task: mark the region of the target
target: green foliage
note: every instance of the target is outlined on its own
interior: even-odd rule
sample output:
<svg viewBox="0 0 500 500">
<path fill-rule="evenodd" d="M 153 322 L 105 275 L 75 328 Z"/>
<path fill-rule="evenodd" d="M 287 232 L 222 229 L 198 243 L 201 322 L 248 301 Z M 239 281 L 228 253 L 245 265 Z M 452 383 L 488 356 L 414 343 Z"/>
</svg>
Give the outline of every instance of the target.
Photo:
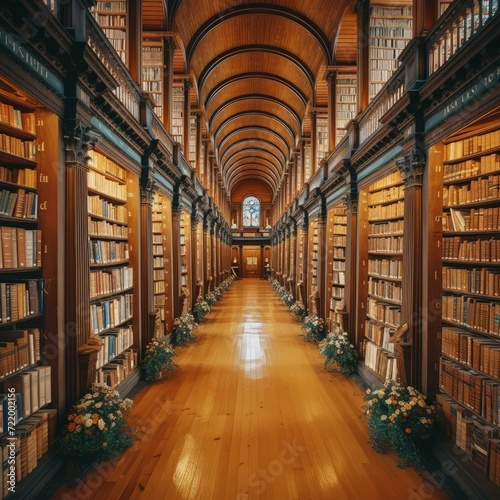
<svg viewBox="0 0 500 500">
<path fill-rule="evenodd" d="M 318 342 L 324 338 L 326 334 L 326 326 L 324 320 L 316 315 L 309 315 L 304 318 L 302 329 L 306 332 L 304 339 L 309 342 Z"/>
<path fill-rule="evenodd" d="M 342 373 L 348 375 L 356 372 L 357 366 L 358 353 L 355 349 L 353 344 L 351 344 L 347 333 L 338 328 L 334 331 L 328 334 L 326 338 L 319 343 L 319 350 L 322 355 L 326 356 L 325 367 L 332 363 L 337 363 L 340 365 Z"/>
<path fill-rule="evenodd" d="M 193 308 L 192 312 L 194 319 L 197 323 L 203 319 L 210 311 L 211 310 L 210 306 L 206 300 L 205 300 L 200 296 L 197 300 L 194 307 Z"/>
<path fill-rule="evenodd" d="M 426 397 L 412 387 L 404 387 L 399 382 L 387 381 L 382 389 L 373 391 L 368 389 L 364 399 L 367 403 L 366 410 L 371 441 L 374 449 L 379 452 L 383 452 L 388 448 L 395 450 L 400 458 L 400 467 L 412 466 L 418 469 L 425 467 L 425 462 L 423 454 L 424 444 L 430 437 L 432 427 L 435 423 L 436 415 L 435 406 L 427 404 Z"/>
<path fill-rule="evenodd" d="M 143 368 L 146 380 L 151 381 L 157 379 L 158 375 L 164 368 L 170 370 L 176 366 L 172 359 L 176 354 L 171 345 L 169 345 L 167 338 L 164 337 L 159 339 L 155 338 L 147 345 L 143 363 Z"/>
<path fill-rule="evenodd" d="M 289 307 L 291 311 L 295 316 L 298 320 L 303 321 L 306 315 L 306 310 L 304 305 L 302 301 L 298 300 Z"/>
<path fill-rule="evenodd" d="M 176 345 L 183 345 L 189 341 L 196 339 L 192 332 L 197 325 L 192 314 L 188 313 L 184 313 L 179 317 L 174 319 L 174 327 L 173 338 Z"/>
</svg>

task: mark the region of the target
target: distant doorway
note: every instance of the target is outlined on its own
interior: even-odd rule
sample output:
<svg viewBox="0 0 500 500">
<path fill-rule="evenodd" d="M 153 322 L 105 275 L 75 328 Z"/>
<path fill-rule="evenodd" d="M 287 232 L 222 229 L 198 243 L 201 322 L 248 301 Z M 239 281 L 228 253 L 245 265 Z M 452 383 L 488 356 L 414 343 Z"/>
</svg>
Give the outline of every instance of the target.
<svg viewBox="0 0 500 500">
<path fill-rule="evenodd" d="M 242 277 L 245 278 L 256 277 L 260 277 L 261 255 L 261 249 L 258 247 L 243 247 L 242 250 L 243 257 L 242 270 Z"/>
</svg>

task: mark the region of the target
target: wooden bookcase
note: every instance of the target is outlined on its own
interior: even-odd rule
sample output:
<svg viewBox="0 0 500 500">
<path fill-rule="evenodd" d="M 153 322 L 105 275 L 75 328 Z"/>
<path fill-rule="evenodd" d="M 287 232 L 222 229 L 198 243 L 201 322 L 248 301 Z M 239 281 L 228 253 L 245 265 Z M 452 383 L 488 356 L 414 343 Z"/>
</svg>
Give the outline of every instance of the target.
<svg viewBox="0 0 500 500">
<path fill-rule="evenodd" d="M 163 99 L 164 77 L 164 63 L 163 42 L 160 40 L 154 40 L 144 39 L 142 50 L 142 90 L 149 93 L 154 103 L 154 111 L 159 118 L 163 120 Z"/>
<path fill-rule="evenodd" d="M 337 126 L 336 135 L 337 144 L 343 138 L 347 131 L 346 130 L 347 123 L 356 117 L 357 109 L 357 100 L 356 96 L 357 84 L 357 79 L 355 74 L 351 75 L 343 74 L 337 74 L 336 81 L 336 128 Z"/>
<path fill-rule="evenodd" d="M 181 276 L 180 283 L 182 287 L 187 287 L 191 292 L 191 283 L 190 279 L 191 273 L 191 230 L 190 217 L 189 213 L 183 210 L 180 216 L 180 238 L 179 242 L 180 268 L 180 272 Z"/>
<path fill-rule="evenodd" d="M 90 313 L 92 333 L 100 336 L 103 342 L 98 358 L 96 380 L 115 388 L 137 367 L 137 353 L 132 347 L 134 343 L 134 330 L 132 322 L 134 315 L 134 269 L 130 262 L 129 245 L 129 237 L 128 176 L 127 171 L 111 159 L 96 151 L 89 151 L 88 198 L 90 279 Z"/>
<path fill-rule="evenodd" d="M 398 57 L 413 35 L 412 25 L 413 21 L 412 7 L 411 3 L 405 6 L 403 1 L 403 6 L 376 4 L 370 6 L 369 42 L 370 46 L 369 91 L 370 100 L 374 98 L 393 73 L 399 67 Z"/>
<path fill-rule="evenodd" d="M 183 118 L 184 108 L 184 92 L 183 87 L 172 87 L 172 105 L 171 128 L 171 135 L 174 141 L 175 142 L 183 145 L 183 136 L 184 122 Z"/>
<path fill-rule="evenodd" d="M 328 155 L 329 151 L 329 138 L 328 116 L 318 116 L 316 120 L 316 149 L 317 161 L 318 163 Z"/>
<path fill-rule="evenodd" d="M 376 373 L 381 383 L 387 379 L 397 380 L 396 360 L 393 353 L 393 344 L 389 344 L 389 338 L 401 322 L 402 285 L 403 279 L 402 273 L 404 210 L 404 199 L 403 184 L 399 172 L 394 172 L 376 181 L 359 193 L 362 208 L 360 234 L 360 240 L 364 240 L 362 249 L 367 263 L 361 283 L 366 299 L 365 319 L 359 318 L 360 323 L 364 321 L 364 365 Z"/>
<path fill-rule="evenodd" d="M 128 16 L 127 1 L 123 0 L 108 0 L 104 1 L 97 1 L 96 5 L 91 10 L 96 20 L 113 47 L 122 61 L 127 65 L 127 38 Z"/>
<path fill-rule="evenodd" d="M 345 203 L 340 203 L 328 211 L 327 228 L 328 235 L 327 262 L 327 285 L 326 289 L 329 314 L 329 327 L 331 331 L 336 325 L 344 330 L 345 326 L 345 286 L 346 266 L 347 212 Z"/>
<path fill-rule="evenodd" d="M 197 142 L 197 119 L 196 115 L 191 115 L 190 118 L 189 145 L 188 158 L 187 158 L 190 164 L 192 169 L 195 170 L 197 166 L 196 164 Z"/>
<path fill-rule="evenodd" d="M 308 286 L 306 290 L 308 297 L 304 299 L 308 301 L 310 311 L 315 311 L 318 315 L 318 311 L 314 309 L 317 308 L 317 304 L 311 299 L 311 294 L 312 294 L 318 291 L 319 283 L 319 272 L 321 272 L 319 260 L 321 258 L 319 246 L 319 231 L 317 218 L 313 218 L 309 223 L 308 236 Z"/>
<path fill-rule="evenodd" d="M 442 303 L 442 349 L 440 379 L 440 387 L 444 394 L 437 396 L 449 423 L 448 429 L 453 441 L 464 450 L 485 476 L 500 485 L 500 478 L 493 464 L 500 460 L 500 413 L 498 409 L 500 405 L 500 160 L 500 130 L 497 124 L 473 134 L 464 133 L 459 137 L 445 142 L 443 164 L 443 218 Z"/>
<path fill-rule="evenodd" d="M 12 437 L 16 437 L 16 472 L 17 492 L 22 488 L 22 482 L 38 465 L 40 460 L 54 445 L 55 428 L 57 424 L 57 410 L 47 408 L 53 403 L 52 392 L 53 373 L 50 361 L 45 355 L 45 284 L 43 272 L 46 258 L 43 247 L 45 234 L 40 223 L 39 214 L 38 181 L 46 183 L 44 167 L 39 152 L 52 150 L 53 145 L 57 140 L 57 133 L 47 136 L 43 128 L 42 111 L 33 100 L 23 95 L 2 79 L 0 83 L 0 333 L 0 378 L 1 386 L 0 451 L 6 457 L 9 453 L 7 447 L 11 442 Z M 9 401 L 15 402 L 14 423 L 9 416 Z M 2 498 L 8 494 L 8 483 L 3 480 Z"/>
</svg>

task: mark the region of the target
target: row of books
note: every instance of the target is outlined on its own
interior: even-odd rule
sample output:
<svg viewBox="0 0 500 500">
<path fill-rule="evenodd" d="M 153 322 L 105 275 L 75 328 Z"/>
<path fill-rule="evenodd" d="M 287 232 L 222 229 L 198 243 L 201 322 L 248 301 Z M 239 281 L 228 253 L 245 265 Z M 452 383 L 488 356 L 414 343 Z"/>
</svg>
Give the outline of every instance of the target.
<svg viewBox="0 0 500 500">
<path fill-rule="evenodd" d="M 442 274 L 442 278 L 443 288 L 457 291 L 467 293 L 479 294 L 500 297 L 500 270 L 488 270 L 487 268 L 469 269 L 443 267 Z"/>
<path fill-rule="evenodd" d="M 8 168 L 0 165 L 0 181 L 18 184 L 24 186 L 32 188 L 37 188 L 37 171 L 32 169 L 24 168 L 19 169 L 15 168 Z"/>
<path fill-rule="evenodd" d="M 481 135 L 475 135 L 469 138 L 464 139 L 460 141 L 456 141 L 446 145 L 446 160 L 449 161 L 455 160 L 470 155 L 487 151 L 497 146 L 500 142 L 500 130 L 497 130 Z"/>
<path fill-rule="evenodd" d="M 153 219 L 152 226 L 152 233 L 155 234 L 161 234 L 162 230 L 162 222 L 160 221 L 154 221 Z"/>
<path fill-rule="evenodd" d="M 163 268 L 164 264 L 164 259 L 163 257 L 155 256 L 157 257 L 153 257 L 153 267 L 156 268 Z"/>
<path fill-rule="evenodd" d="M 127 1 L 98 1 L 95 7 L 92 8 L 92 12 L 116 12 L 127 13 Z"/>
<path fill-rule="evenodd" d="M 126 203 L 127 195 L 127 186 L 116 181 L 112 180 L 101 174 L 93 170 L 89 170 L 88 175 L 88 187 L 101 193 L 106 196 L 110 196 L 118 199 Z"/>
<path fill-rule="evenodd" d="M 93 334 L 98 334 L 110 328 L 113 328 L 132 318 L 133 304 L 133 295 L 129 293 L 109 300 L 105 300 L 99 303 L 95 303 L 90 306 L 91 322 L 91 326 Z"/>
<path fill-rule="evenodd" d="M 446 164 L 443 167 L 443 180 L 446 181 L 460 180 L 479 175 L 485 175 L 500 170 L 500 155 L 496 153 L 494 154 L 485 155 L 480 158 L 472 160 L 468 160 L 456 163 Z"/>
<path fill-rule="evenodd" d="M 500 303 L 459 296 L 449 295 L 443 295 L 442 300 L 442 311 L 443 319 L 455 323 L 472 328 L 481 332 L 496 335 L 500 335 Z"/>
<path fill-rule="evenodd" d="M 384 298 L 395 301 L 402 301 L 402 289 L 401 284 L 397 282 L 387 281 L 376 279 L 372 277 L 369 277 L 368 282 L 368 293 L 379 298 Z"/>
<path fill-rule="evenodd" d="M 126 27 L 126 17 L 119 15 L 104 15 L 98 14 L 95 16 L 97 21 L 100 26 L 109 26 Z"/>
<path fill-rule="evenodd" d="M 14 322 L 43 312 L 43 280 L 41 279 L 12 283 L 0 283 L 0 308 L 1 314 L 0 319 L 0 323 Z"/>
<path fill-rule="evenodd" d="M 152 236 L 152 243 L 157 245 L 159 244 L 163 244 L 164 239 L 165 239 L 163 235 L 161 234 L 157 234 L 153 233 Z"/>
<path fill-rule="evenodd" d="M 88 211 L 90 216 L 94 216 L 103 217 L 120 223 L 127 224 L 128 220 L 128 212 L 125 206 L 113 204 L 107 200 L 102 198 L 98 195 L 88 195 Z"/>
<path fill-rule="evenodd" d="M 454 362 L 441 358 L 440 386 L 442 390 L 458 402 L 471 410 L 489 422 L 495 425 L 500 425 L 500 382 Z"/>
<path fill-rule="evenodd" d="M 397 220 L 395 221 L 389 221 L 381 223 L 369 224 L 369 236 L 382 235 L 392 235 L 403 234 L 403 230 L 404 220 Z"/>
<path fill-rule="evenodd" d="M 153 244 L 153 255 L 156 256 L 163 256 L 164 248 L 163 249 L 163 244 Z"/>
<path fill-rule="evenodd" d="M 32 112 L 23 112 L 19 109 L 14 108 L 14 106 L 1 102 L 0 103 L 0 122 L 4 123 L 12 127 L 18 128 L 24 131 L 32 134 L 36 134 L 36 125 L 35 114 Z"/>
<path fill-rule="evenodd" d="M 403 198 L 404 194 L 404 186 L 401 184 L 396 186 L 392 186 L 386 189 L 381 190 L 370 193 L 368 204 L 373 205 L 380 203 L 388 202 L 402 198 Z"/>
<path fill-rule="evenodd" d="M 403 236 L 397 236 L 395 237 L 386 237 L 368 238 L 368 251 L 372 252 L 376 252 L 399 253 L 403 252 Z"/>
<path fill-rule="evenodd" d="M 97 236 L 111 236 L 121 238 L 127 238 L 129 231 L 128 227 L 123 225 L 114 224 L 104 220 L 93 220 L 90 216 L 88 219 L 88 230 L 90 235 Z"/>
<path fill-rule="evenodd" d="M 371 20 L 375 20 L 378 16 L 382 16 L 381 18 L 379 17 L 378 20 L 382 21 L 386 18 L 392 18 L 387 20 L 392 23 L 394 19 L 397 19 L 403 17 L 407 18 L 412 16 L 413 9 L 411 5 L 403 6 L 390 6 L 378 4 L 375 4 L 370 7 L 370 12 Z"/>
<path fill-rule="evenodd" d="M 40 361 L 40 332 L 38 328 L 31 328 L 33 329 L 0 331 L 0 378 L 4 378 Z"/>
<path fill-rule="evenodd" d="M 393 328 L 381 325 L 371 322 L 367 324 L 366 336 L 369 340 L 381 347 L 385 350 L 392 353 L 394 352 L 394 344 L 388 343 L 394 330 Z"/>
<path fill-rule="evenodd" d="M 346 237 L 347 236 L 334 235 L 333 240 L 333 245 L 339 247 L 346 247 L 347 242 Z"/>
<path fill-rule="evenodd" d="M 397 364 L 395 356 L 391 353 L 383 349 L 379 346 L 365 339 L 364 358 L 364 362 L 367 367 L 374 371 L 384 380 L 397 380 Z"/>
<path fill-rule="evenodd" d="M 442 353 L 452 359 L 457 361 L 494 378 L 500 380 L 500 342 L 494 339 L 483 337 L 466 332 L 458 328 L 448 327 L 442 327 Z"/>
<path fill-rule="evenodd" d="M 341 285 L 345 285 L 345 272 L 343 271 L 333 271 L 332 274 L 332 284 Z"/>
<path fill-rule="evenodd" d="M 97 170 L 105 174 L 108 174 L 118 179 L 124 184 L 126 180 L 126 170 L 121 167 L 111 159 L 105 156 L 94 150 L 89 150 L 89 162 L 88 164 L 90 168 Z"/>
<path fill-rule="evenodd" d="M 449 215 L 445 212 L 442 217 L 443 227 L 443 231 L 497 231 L 500 226 L 500 207 L 492 207 L 490 208 L 476 208 L 456 210 L 457 209 L 450 209 Z"/>
<path fill-rule="evenodd" d="M 93 239 L 89 239 L 89 256 L 90 264 L 111 264 L 114 262 L 118 262 L 129 259 L 129 254 L 128 243 L 123 241 L 106 241 Z"/>
<path fill-rule="evenodd" d="M 154 294 L 164 294 L 165 292 L 165 282 L 163 281 L 155 281 L 154 284 Z"/>
<path fill-rule="evenodd" d="M 383 219 L 402 217 L 404 216 L 404 201 L 399 201 L 392 204 L 384 205 L 372 206 L 368 208 L 368 217 L 369 221 L 373 221 Z"/>
<path fill-rule="evenodd" d="M 115 358 L 101 369 L 96 371 L 96 382 L 100 383 L 104 383 L 113 388 L 120 384 L 137 366 L 137 351 L 133 349 L 129 349 Z"/>
<path fill-rule="evenodd" d="M 500 262 L 500 239 L 482 239 L 468 240 L 458 236 L 450 238 L 445 236 L 443 239 L 443 259 L 466 261 L 471 261 L 488 264 L 492 262 Z"/>
<path fill-rule="evenodd" d="M 335 246 L 334 248 L 333 246 L 333 258 L 338 259 L 344 259 L 345 257 L 345 247 L 339 247 Z"/>
<path fill-rule="evenodd" d="M 372 275 L 376 275 L 382 277 L 392 278 L 397 279 L 401 279 L 402 275 L 402 261 L 395 259 L 369 259 L 368 264 L 368 273 Z"/>
<path fill-rule="evenodd" d="M 335 224 L 333 228 L 333 233 L 337 235 L 343 235 L 347 234 L 347 227 L 345 224 L 339 225 L 341 224 Z"/>
<path fill-rule="evenodd" d="M 445 185 L 443 188 L 443 206 L 452 206 L 470 203 L 487 201 L 488 200 L 498 200 L 500 189 L 500 175 L 490 175 L 486 178 L 481 178 L 472 180 L 465 184 L 455 185 Z"/>
<path fill-rule="evenodd" d="M 340 284 L 335 282 L 333 283 L 332 284 L 332 295 L 340 299 L 341 298 L 344 296 L 344 287 L 334 286 Z"/>
<path fill-rule="evenodd" d="M 389 39 L 385 38 L 375 38 L 371 37 L 370 40 L 370 47 L 378 47 L 389 48 L 387 49 L 393 48 L 400 49 L 400 51 L 405 48 L 408 43 L 406 39 L 390 38 Z"/>
<path fill-rule="evenodd" d="M 30 141 L 22 140 L 18 138 L 5 134 L 0 133 L 0 150 L 13 155 L 30 160 L 35 161 L 36 157 L 37 149 L 35 141 Z"/>
<path fill-rule="evenodd" d="M 16 396 L 21 395 L 22 397 L 17 399 L 18 418 L 16 422 L 26 418 L 51 402 L 51 366 L 37 366 L 14 375 L 3 382 L 3 393 L 8 394 L 10 390 L 15 389 Z M 3 426 L 4 432 L 8 427 L 8 412 L 5 410 L 8 404 L 8 400 L 5 396 L 3 400 L 4 414 Z"/>
<path fill-rule="evenodd" d="M 29 230 L 22 228 L 0 226 L 0 233 L 1 242 L 0 247 L 0 269 L 20 269 L 37 267 L 41 267 L 42 263 L 42 251 L 41 230 Z"/>
<path fill-rule="evenodd" d="M 407 27 L 407 20 L 400 20 L 399 26 L 395 25 L 391 26 L 384 26 L 384 24 L 372 25 L 370 28 L 370 38 L 388 38 L 393 39 L 397 38 L 402 39 L 411 39 L 413 35 L 411 27 Z"/>
<path fill-rule="evenodd" d="M 446 394 L 436 394 L 436 405 L 445 417 L 439 421 L 439 425 L 457 446 L 466 452 L 466 456 L 483 471 L 484 476 L 487 477 L 500 487 L 500 441 L 498 438 L 498 428 L 495 427 L 483 421 L 466 408 L 458 404 Z"/>
<path fill-rule="evenodd" d="M 103 343 L 101 349 L 98 354 L 98 358 L 96 367 L 99 369 L 132 346 L 134 342 L 132 325 L 126 327 L 113 330 L 107 332 L 101 336 Z"/>
<path fill-rule="evenodd" d="M 38 462 L 42 457 L 55 443 L 55 439 L 57 424 L 57 410 L 53 409 L 43 409 L 18 424 L 15 434 L 15 465 L 16 483 L 18 483 L 28 475 L 38 464 Z M 8 445 L 12 443 L 7 436 L 0 440 L 1 455 L 3 466 L 0 481 L 0 491 L 2 494 L 2 498 L 8 497 L 9 493 L 9 476 L 10 466 L 9 462 L 10 452 Z"/>
<path fill-rule="evenodd" d="M 397 325 L 401 324 L 401 307 L 381 302 L 381 299 L 376 299 L 370 296 L 368 299 L 367 309 L 368 321 L 373 320 L 384 323 L 390 325 Z"/>
<path fill-rule="evenodd" d="M 113 269 L 91 272 L 90 275 L 90 293 L 91 299 L 104 295 L 114 293 L 118 293 L 133 286 L 133 268 L 127 267 L 118 267 Z"/>
<path fill-rule="evenodd" d="M 31 191 L 26 192 L 24 188 L 20 188 L 16 191 L 4 190 L 0 191 L 0 215 L 11 217 L 29 219 L 37 219 L 38 197 L 38 193 Z"/>
</svg>

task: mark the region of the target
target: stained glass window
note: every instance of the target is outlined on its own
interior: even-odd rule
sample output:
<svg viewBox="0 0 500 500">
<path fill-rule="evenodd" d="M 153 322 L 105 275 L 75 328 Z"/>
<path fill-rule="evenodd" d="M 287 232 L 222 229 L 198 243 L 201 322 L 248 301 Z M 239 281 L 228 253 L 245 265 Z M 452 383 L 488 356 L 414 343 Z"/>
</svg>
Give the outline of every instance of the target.
<svg viewBox="0 0 500 500">
<path fill-rule="evenodd" d="M 242 213 L 243 215 L 243 227 L 260 227 L 260 201 L 257 197 L 253 196 L 247 196 L 243 201 Z"/>
</svg>

